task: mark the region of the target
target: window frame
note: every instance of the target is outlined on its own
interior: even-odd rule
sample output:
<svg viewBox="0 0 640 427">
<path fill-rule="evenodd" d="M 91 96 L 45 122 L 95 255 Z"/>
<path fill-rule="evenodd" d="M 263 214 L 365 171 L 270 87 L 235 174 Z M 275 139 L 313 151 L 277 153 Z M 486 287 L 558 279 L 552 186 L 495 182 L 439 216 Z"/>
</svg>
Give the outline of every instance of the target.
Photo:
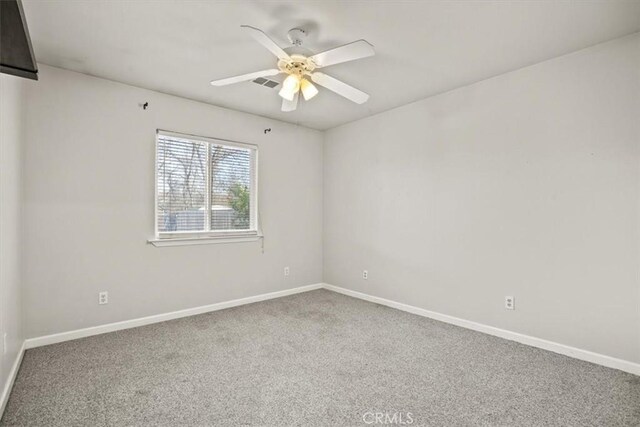
<svg viewBox="0 0 640 427">
<path fill-rule="evenodd" d="M 236 241 L 252 241 L 262 237 L 260 230 L 258 216 L 258 160 L 259 154 L 257 145 L 219 138 L 208 137 L 165 130 L 157 128 L 155 137 L 154 186 L 154 229 L 155 239 L 148 241 L 157 246 L 163 246 L 158 242 L 178 242 L 178 244 L 201 244 L 203 240 L 226 243 Z M 184 231 L 160 232 L 158 220 L 159 216 L 158 148 L 160 136 L 174 137 L 206 144 L 207 162 L 205 190 L 205 198 L 206 214 L 205 223 L 209 229 L 201 231 Z M 238 148 L 249 149 L 251 154 L 250 159 L 250 214 L 249 229 L 243 230 L 211 230 L 211 165 L 210 161 L 211 145 L 217 145 Z"/>
</svg>

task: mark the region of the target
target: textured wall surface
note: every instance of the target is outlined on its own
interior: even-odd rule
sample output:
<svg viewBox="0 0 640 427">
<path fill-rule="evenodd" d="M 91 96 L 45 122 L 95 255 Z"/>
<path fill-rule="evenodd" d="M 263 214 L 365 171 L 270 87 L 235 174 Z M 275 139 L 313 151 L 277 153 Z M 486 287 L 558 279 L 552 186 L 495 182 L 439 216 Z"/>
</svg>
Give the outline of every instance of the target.
<svg viewBox="0 0 640 427">
<path fill-rule="evenodd" d="M 17 77 L 0 74 L 0 346 L 5 333 L 7 347 L 5 352 L 0 348 L 0 393 L 3 391 L 24 339 L 23 331 L 21 295 L 20 283 L 21 279 L 20 252 L 21 252 L 22 166 L 21 156 L 22 150 L 24 122 L 24 106 L 23 97 L 25 86 L 33 84 Z"/>
<path fill-rule="evenodd" d="M 25 222 L 24 295 L 28 338 L 204 305 L 318 282 L 322 281 L 322 133 L 304 128 L 154 92 L 43 65 L 39 83 L 28 91 L 28 128 L 25 152 Z M 155 133 L 157 128 L 179 132 L 251 143 L 259 145 L 259 214 L 265 237 L 263 254 L 260 242 L 155 248 L 146 242 L 154 233 L 154 195 Z M 98 291 L 109 291 L 109 304 L 98 305 Z M 285 279 L 283 272 L 285 265 L 290 267 L 291 275 Z M 145 111 L 138 105 L 149 101 L 149 108 Z M 211 90 L 206 83 L 202 90 Z"/>
<path fill-rule="evenodd" d="M 512 72 L 330 130 L 325 136 L 324 163 L 324 282 L 438 312 L 640 363 L 640 206 L 640 35 L 636 34 Z M 504 310 L 504 296 L 516 296 L 516 311 Z M 361 279 L 364 268 L 370 273 L 367 281 Z"/>
</svg>

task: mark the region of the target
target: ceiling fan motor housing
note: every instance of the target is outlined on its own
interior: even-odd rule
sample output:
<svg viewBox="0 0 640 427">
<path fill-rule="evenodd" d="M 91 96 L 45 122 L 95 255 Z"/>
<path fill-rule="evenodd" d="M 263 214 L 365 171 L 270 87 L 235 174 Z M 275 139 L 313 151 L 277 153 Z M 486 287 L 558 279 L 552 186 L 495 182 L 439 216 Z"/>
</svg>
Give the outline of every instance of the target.
<svg viewBox="0 0 640 427">
<path fill-rule="evenodd" d="M 278 68 L 283 72 L 289 74 L 295 74 L 301 77 L 305 75 L 310 74 L 316 67 L 315 63 L 309 58 L 305 56 L 295 54 L 290 56 L 290 60 L 282 59 L 278 61 Z"/>
</svg>

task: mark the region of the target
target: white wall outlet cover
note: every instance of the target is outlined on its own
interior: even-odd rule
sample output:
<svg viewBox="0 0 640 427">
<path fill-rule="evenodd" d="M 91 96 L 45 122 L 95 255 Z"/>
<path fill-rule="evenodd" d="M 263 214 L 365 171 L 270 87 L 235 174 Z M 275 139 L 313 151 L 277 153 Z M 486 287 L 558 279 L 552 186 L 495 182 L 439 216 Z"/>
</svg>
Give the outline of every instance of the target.
<svg viewBox="0 0 640 427">
<path fill-rule="evenodd" d="M 100 305 L 109 303 L 108 302 L 108 292 L 104 291 L 99 293 L 99 303 Z"/>
<path fill-rule="evenodd" d="M 288 266 L 284 268 L 284 276 L 289 276 L 290 274 L 290 269 Z"/>
<path fill-rule="evenodd" d="M 369 279 L 368 278 L 368 272 L 367 270 L 363 270 L 362 274 L 362 278 L 365 280 Z"/>
<path fill-rule="evenodd" d="M 509 310 L 514 310 L 515 308 L 515 298 L 512 296 L 505 296 L 505 308 Z"/>
</svg>

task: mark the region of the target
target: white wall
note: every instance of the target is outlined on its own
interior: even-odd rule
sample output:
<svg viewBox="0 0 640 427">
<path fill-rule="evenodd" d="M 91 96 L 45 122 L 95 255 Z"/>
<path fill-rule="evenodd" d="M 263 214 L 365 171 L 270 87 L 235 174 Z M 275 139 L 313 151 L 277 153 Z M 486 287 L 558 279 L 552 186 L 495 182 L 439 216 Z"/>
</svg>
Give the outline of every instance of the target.
<svg viewBox="0 0 640 427">
<path fill-rule="evenodd" d="M 23 98 L 24 80 L 16 77 L 0 74 L 0 394 L 2 393 L 9 378 L 10 372 L 15 362 L 24 339 L 23 333 L 20 294 L 20 267 L 21 195 L 21 155 L 23 136 Z M 7 333 L 7 345 L 6 354 L 2 350 L 2 336 Z"/>
<path fill-rule="evenodd" d="M 324 282 L 438 312 L 640 363 L 640 35 L 636 34 L 439 95 L 328 131 L 324 140 Z M 505 311 L 503 299 L 507 294 L 516 296 L 516 311 Z M 361 278 L 363 268 L 370 272 L 367 282 Z"/>
<path fill-rule="evenodd" d="M 24 302 L 28 338 L 167 312 L 321 282 L 322 276 L 322 133 L 312 130 L 42 65 L 39 83 L 28 90 L 28 129 L 25 153 L 24 258 Z M 263 254 L 260 242 L 155 248 L 145 242 L 154 235 L 154 149 L 156 128 L 259 144 L 259 180 L 261 224 L 265 235 Z M 98 291 L 109 291 L 109 304 L 98 306 Z M 286 280 L 282 274 L 285 266 L 291 267 L 291 275 Z M 149 101 L 150 108 L 145 112 L 138 104 Z M 205 81 L 202 91 L 212 90 Z"/>
</svg>

